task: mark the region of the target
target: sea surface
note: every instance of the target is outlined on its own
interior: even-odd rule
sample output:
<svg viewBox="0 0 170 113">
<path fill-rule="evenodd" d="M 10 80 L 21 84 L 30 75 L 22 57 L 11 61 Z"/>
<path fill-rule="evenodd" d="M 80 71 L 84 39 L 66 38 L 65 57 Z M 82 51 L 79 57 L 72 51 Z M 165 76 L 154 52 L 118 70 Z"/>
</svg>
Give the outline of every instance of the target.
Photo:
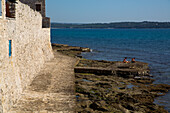
<svg viewBox="0 0 170 113">
<path fill-rule="evenodd" d="M 52 34 L 51 39 L 52 43 L 67 44 L 73 46 L 75 46 L 88 47 L 92 49 L 92 52 L 88 53 L 83 53 L 82 55 L 84 58 L 96 60 L 123 61 L 124 57 L 128 57 L 129 62 L 131 58 L 135 57 L 137 61 L 141 61 L 144 62 L 149 63 L 150 69 L 152 74 L 156 80 L 154 83 L 159 84 L 159 83 L 168 84 L 170 85 L 170 29 L 51 29 Z M 164 96 L 160 97 L 158 97 L 154 102 L 160 105 L 164 105 L 166 109 L 170 112 L 170 92 Z"/>
</svg>

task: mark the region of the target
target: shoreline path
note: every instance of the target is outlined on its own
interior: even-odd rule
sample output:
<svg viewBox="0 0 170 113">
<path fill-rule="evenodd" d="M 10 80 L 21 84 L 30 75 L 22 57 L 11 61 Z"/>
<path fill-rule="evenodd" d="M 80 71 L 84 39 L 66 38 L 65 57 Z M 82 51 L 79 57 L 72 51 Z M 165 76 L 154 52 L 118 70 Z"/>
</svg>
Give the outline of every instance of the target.
<svg viewBox="0 0 170 113">
<path fill-rule="evenodd" d="M 77 59 L 67 56 L 60 54 L 62 53 L 54 52 L 54 54 L 55 58 L 50 61 L 46 62 L 44 67 L 36 77 L 35 77 L 30 85 L 23 93 L 17 104 L 11 109 L 10 113 L 70 113 L 74 112 L 75 108 L 75 84 L 74 67 L 77 61 Z"/>
</svg>

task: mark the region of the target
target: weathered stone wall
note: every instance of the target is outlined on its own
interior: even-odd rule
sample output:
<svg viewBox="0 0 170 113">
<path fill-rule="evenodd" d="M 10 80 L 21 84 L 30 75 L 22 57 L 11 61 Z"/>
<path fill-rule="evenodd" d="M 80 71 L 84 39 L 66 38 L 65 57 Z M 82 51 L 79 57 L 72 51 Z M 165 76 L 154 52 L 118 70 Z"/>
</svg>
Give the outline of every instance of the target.
<svg viewBox="0 0 170 113">
<path fill-rule="evenodd" d="M 3 28 L 3 24 L 4 24 L 2 19 L 0 17 L 0 48 L 1 48 L 2 48 L 2 49 L 1 49 L 0 50 L 0 77 L 2 74 L 2 69 L 1 71 L 2 65 L 2 60 L 3 62 L 2 56 L 2 52 L 3 47 L 2 44 L 3 31 L 4 33 Z M 0 85 L 0 113 L 2 113 L 2 98 L 1 87 L 1 83 Z M 1 82 L 1 77 L 0 80 Z"/>
<path fill-rule="evenodd" d="M 5 113 L 9 110 L 11 106 L 15 104 L 20 97 L 20 96 L 23 91 L 30 83 L 35 76 L 40 70 L 43 66 L 44 62 L 49 60 L 54 57 L 53 56 L 52 50 L 50 42 L 50 28 L 42 28 L 42 15 L 34 10 L 28 5 L 22 3 L 20 0 L 16 6 L 16 18 L 14 19 L 0 19 L 0 92 L 1 92 L 0 96 L 4 113 Z M 10 58 L 9 55 L 9 40 L 12 40 L 12 55 Z"/>
<path fill-rule="evenodd" d="M 2 105 L 5 104 L 3 107 L 6 109 L 9 109 L 9 106 L 7 105 L 11 105 L 15 103 L 16 102 L 15 99 L 19 97 L 19 93 L 21 93 L 21 86 L 20 82 L 18 78 L 18 69 L 15 63 L 15 59 L 14 59 L 7 54 L 9 53 L 8 46 L 8 39 L 10 40 L 13 35 L 14 37 L 15 31 L 15 21 L 13 20 L 4 20 L 3 32 L 2 36 L 0 40 L 0 46 L 1 44 L 0 51 L 0 60 L 1 64 L 0 69 L 0 79 L 1 97 Z M 9 30 L 7 30 L 8 28 Z M 10 29 L 9 28 L 10 26 Z M 2 30 L 1 31 L 2 33 Z"/>
</svg>

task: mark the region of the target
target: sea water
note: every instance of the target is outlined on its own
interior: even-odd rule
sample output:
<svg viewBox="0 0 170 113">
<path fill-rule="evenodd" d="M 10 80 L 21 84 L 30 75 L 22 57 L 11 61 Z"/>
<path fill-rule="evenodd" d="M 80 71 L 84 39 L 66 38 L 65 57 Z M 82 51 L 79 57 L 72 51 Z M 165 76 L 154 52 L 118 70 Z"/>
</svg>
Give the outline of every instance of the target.
<svg viewBox="0 0 170 113">
<path fill-rule="evenodd" d="M 137 61 L 141 61 L 144 62 L 149 63 L 150 69 L 152 74 L 156 80 L 154 83 L 159 84 L 159 83 L 168 84 L 170 85 L 170 29 L 52 29 L 51 31 L 52 37 L 51 39 L 52 43 L 67 44 L 73 46 L 75 46 L 88 47 L 92 49 L 92 52 L 88 53 L 83 53 L 82 55 L 84 58 L 96 60 L 123 61 L 124 57 L 128 57 L 129 62 L 131 58 L 135 57 Z M 169 93 L 164 96 L 160 97 L 155 100 L 155 104 L 156 103 L 160 105 L 164 105 L 166 109 L 170 112 L 170 93 Z"/>
</svg>

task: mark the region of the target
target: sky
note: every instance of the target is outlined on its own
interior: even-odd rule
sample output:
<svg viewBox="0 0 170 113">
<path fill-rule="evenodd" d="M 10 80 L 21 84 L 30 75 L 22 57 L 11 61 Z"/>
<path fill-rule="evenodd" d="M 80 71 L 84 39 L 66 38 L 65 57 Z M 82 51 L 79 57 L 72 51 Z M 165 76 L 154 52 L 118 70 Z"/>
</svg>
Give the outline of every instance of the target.
<svg viewBox="0 0 170 113">
<path fill-rule="evenodd" d="M 2 12 L 1 14 L 2 11 L 1 6 L 1 2 L 0 3 L 0 16 L 2 16 Z M 0 1 L 1 1 L 1 0 L 0 0 Z"/>
<path fill-rule="evenodd" d="M 66 23 L 104 23 L 115 22 L 119 22 L 144 21 L 159 21 L 163 22 L 166 21 L 170 22 L 170 0 L 46 0 L 46 4 L 47 8 L 46 9 L 48 18 L 49 17 L 51 17 L 51 21 L 53 22 Z"/>
</svg>

